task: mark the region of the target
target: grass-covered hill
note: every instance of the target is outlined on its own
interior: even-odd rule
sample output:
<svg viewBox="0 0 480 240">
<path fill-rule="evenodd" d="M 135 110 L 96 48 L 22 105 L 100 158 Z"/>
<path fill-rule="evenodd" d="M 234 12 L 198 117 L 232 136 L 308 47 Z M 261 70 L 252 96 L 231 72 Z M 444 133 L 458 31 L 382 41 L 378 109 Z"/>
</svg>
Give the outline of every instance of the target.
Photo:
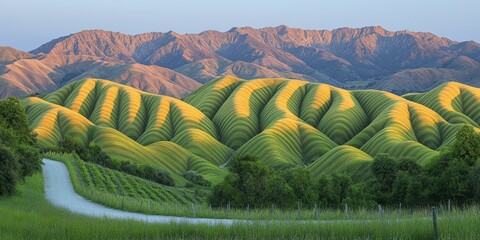
<svg viewBox="0 0 480 240">
<path fill-rule="evenodd" d="M 40 97 L 31 97 L 23 100 L 31 125 L 38 134 L 39 142 L 46 146 L 53 146 L 66 135 L 70 135 L 85 145 L 94 142 L 115 159 L 133 161 L 169 170 L 178 181 L 187 170 L 195 170 L 214 182 L 219 182 L 228 171 L 224 168 L 231 158 L 238 155 L 253 154 L 258 156 L 269 166 L 280 169 L 301 165 L 307 167 L 315 178 L 324 173 L 346 172 L 356 179 L 368 177 L 368 164 L 377 153 L 387 153 L 397 156 L 413 157 L 424 164 L 442 148 L 451 144 L 457 131 L 464 123 L 479 127 L 480 115 L 475 110 L 480 103 L 480 90 L 456 83 L 447 83 L 425 94 L 411 94 L 404 98 L 385 92 L 373 90 L 349 91 L 323 84 L 315 84 L 297 80 L 275 79 L 259 79 L 247 81 L 232 77 L 225 77 L 211 81 L 183 100 L 145 93 L 135 89 L 104 80 L 88 79 L 74 82 L 50 94 Z"/>
</svg>

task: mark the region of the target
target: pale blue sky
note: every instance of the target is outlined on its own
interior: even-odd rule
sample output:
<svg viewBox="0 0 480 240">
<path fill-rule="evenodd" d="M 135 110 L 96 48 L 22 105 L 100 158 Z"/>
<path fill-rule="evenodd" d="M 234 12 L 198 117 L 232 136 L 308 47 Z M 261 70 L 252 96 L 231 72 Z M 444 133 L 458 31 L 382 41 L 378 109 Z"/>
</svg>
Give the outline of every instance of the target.
<svg viewBox="0 0 480 240">
<path fill-rule="evenodd" d="M 181 33 L 197 33 L 209 29 L 225 31 L 235 26 L 246 26 L 259 27 L 284 25 L 307 29 L 332 29 L 340 27 L 357 27 L 378 25 L 390 30 L 408 30 L 429 32 L 459 41 L 472 40 L 480 42 L 480 0 L 330 0 L 296 0 L 292 1 L 282 0 L 240 0 L 236 1 L 220 0 L 173 0 L 165 1 L 143 0 L 13 0 L 0 0 L 0 46 L 11 46 L 22 50 L 29 51 L 55 38 L 87 29 L 101 29 L 133 34 L 148 32 L 165 32 L 171 30 Z"/>
</svg>

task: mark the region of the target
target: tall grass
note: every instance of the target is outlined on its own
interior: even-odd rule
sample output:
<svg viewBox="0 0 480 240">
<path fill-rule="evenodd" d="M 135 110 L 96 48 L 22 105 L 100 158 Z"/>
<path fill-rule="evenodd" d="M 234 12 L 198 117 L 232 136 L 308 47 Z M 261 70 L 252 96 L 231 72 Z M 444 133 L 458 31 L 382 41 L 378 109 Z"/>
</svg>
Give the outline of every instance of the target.
<svg viewBox="0 0 480 240">
<path fill-rule="evenodd" d="M 178 223 L 162 224 L 150 224 L 142 222 L 85 217 L 55 208 L 44 199 L 43 190 L 43 177 L 38 174 L 27 179 L 24 185 L 18 186 L 18 192 L 15 196 L 8 198 L 0 198 L 0 239 L 433 239 L 433 232 L 431 218 L 415 218 L 399 220 L 345 221 L 322 222 L 318 221 L 306 222 L 262 222 L 238 223 L 230 226 L 218 225 L 194 225 Z M 472 207 L 439 218 L 439 235 L 441 239 L 480 239 L 480 233 L 477 229 L 479 217 L 478 208 Z"/>
</svg>

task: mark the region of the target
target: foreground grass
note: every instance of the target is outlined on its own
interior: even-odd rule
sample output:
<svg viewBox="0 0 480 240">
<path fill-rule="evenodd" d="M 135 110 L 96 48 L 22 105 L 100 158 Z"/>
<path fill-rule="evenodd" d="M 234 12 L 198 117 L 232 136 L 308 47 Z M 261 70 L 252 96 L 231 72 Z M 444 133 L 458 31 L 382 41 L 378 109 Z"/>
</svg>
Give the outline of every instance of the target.
<svg viewBox="0 0 480 240">
<path fill-rule="evenodd" d="M 321 238 L 332 239 L 433 239 L 432 224 L 430 218 L 418 218 L 395 221 L 378 220 L 368 221 L 343 221 L 321 222 L 314 221 L 304 222 L 262 222 L 240 223 L 229 226 L 219 225 L 194 225 L 174 223 L 168 224 L 149 224 L 133 221 L 92 218 L 70 213 L 52 206 L 44 199 L 42 175 L 38 174 L 27 179 L 25 183 L 18 187 L 17 195 L 7 198 L 0 198 L 0 239 L 317 239 Z M 463 214 L 453 214 L 439 219 L 439 231 L 441 239 L 480 239 L 478 228 L 479 215 L 477 209 L 471 209 Z"/>
</svg>

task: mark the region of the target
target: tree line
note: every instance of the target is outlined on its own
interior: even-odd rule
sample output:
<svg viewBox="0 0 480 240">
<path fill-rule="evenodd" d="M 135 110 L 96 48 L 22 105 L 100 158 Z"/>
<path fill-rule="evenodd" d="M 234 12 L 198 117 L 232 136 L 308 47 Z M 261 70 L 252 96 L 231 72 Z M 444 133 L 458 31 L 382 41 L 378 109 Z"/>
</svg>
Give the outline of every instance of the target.
<svg viewBox="0 0 480 240">
<path fill-rule="evenodd" d="M 320 206 L 337 208 L 342 207 L 346 204 L 353 207 L 373 207 L 378 204 L 391 205 L 402 203 L 412 206 L 419 206 L 451 200 L 458 204 L 472 203 L 480 201 L 480 134 L 475 132 L 473 127 L 465 125 L 457 133 L 455 142 L 451 147 L 444 149 L 425 166 L 419 165 L 414 158 L 394 157 L 387 154 L 379 154 L 374 158 L 370 167 L 372 177 L 367 181 L 354 183 L 348 174 L 341 173 L 320 176 L 317 181 L 313 181 L 308 171 L 303 167 L 297 167 L 285 170 L 275 171 L 263 164 L 261 160 L 254 156 L 249 155 L 235 158 L 230 167 L 230 172 L 221 184 L 214 186 L 209 202 L 215 207 L 228 206 L 239 208 L 249 207 L 260 208 L 275 206 L 281 208 L 295 208 L 300 204 L 304 207 L 311 207 L 315 204 Z"/>
<path fill-rule="evenodd" d="M 434 157 L 426 166 L 419 166 L 414 159 L 402 158 L 396 158 L 385 154 L 377 155 L 374 160 L 372 166 L 372 171 L 375 179 L 371 181 L 371 186 L 370 190 L 378 203 L 386 204 L 395 203 L 405 203 L 411 205 L 423 205 L 451 200 L 458 204 L 478 203 L 480 200 L 480 134 L 475 132 L 472 126 L 465 125 L 458 132 L 456 136 L 456 140 L 452 146 L 441 151 L 439 155 Z"/>
</svg>

